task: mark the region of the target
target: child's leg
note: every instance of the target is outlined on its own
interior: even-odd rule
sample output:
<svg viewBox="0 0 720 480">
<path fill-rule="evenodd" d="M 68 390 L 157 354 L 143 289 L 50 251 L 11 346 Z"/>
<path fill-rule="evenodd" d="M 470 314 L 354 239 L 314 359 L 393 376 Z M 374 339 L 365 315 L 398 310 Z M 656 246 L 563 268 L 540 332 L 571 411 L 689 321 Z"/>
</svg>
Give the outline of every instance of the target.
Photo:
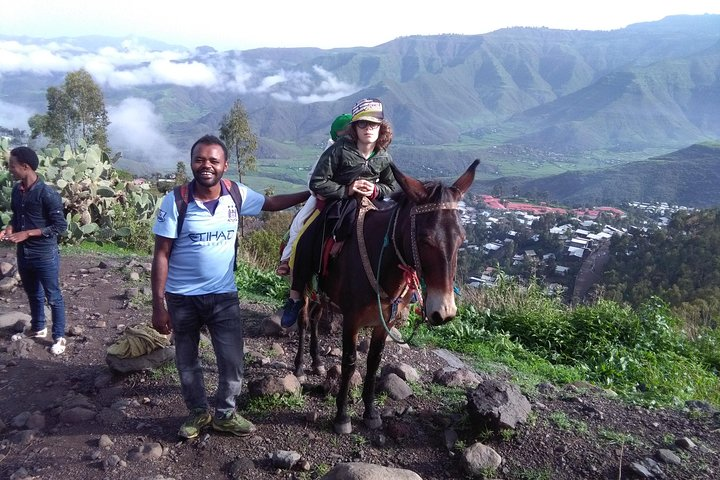
<svg viewBox="0 0 720 480">
<path fill-rule="evenodd" d="M 315 209 L 316 205 L 316 200 L 315 196 L 311 196 L 299 212 L 295 216 L 290 226 L 289 233 L 289 238 L 285 247 L 281 255 L 281 260 L 286 262 L 290 260 L 291 255 L 294 242 L 307 219 Z"/>
</svg>

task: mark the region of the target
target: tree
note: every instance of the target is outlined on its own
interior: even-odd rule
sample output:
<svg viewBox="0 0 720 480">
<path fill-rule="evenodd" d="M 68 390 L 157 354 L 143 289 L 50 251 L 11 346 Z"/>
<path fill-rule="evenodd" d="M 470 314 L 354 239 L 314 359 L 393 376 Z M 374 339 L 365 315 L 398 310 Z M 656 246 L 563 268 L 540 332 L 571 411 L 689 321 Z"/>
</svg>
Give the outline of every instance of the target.
<svg viewBox="0 0 720 480">
<path fill-rule="evenodd" d="M 501 182 L 497 182 L 499 183 L 494 184 L 491 192 L 494 197 L 501 198 L 503 194 L 503 183 Z"/>
<path fill-rule="evenodd" d="M 181 162 L 177 162 L 176 168 L 175 179 L 175 185 L 182 185 L 188 181 L 187 173 L 186 169 L 185 162 L 179 161 Z"/>
<path fill-rule="evenodd" d="M 257 148 L 257 137 L 252 131 L 249 124 L 247 113 L 241 101 L 237 99 L 229 112 L 224 115 L 220 124 L 220 137 L 226 144 L 229 150 L 229 157 L 228 161 L 235 160 L 237 166 L 238 180 L 242 182 L 242 176 L 247 172 L 257 170 L 256 159 L 254 154 Z"/>
<path fill-rule="evenodd" d="M 105 153 L 110 153 L 107 137 L 107 127 L 109 123 L 102 92 L 87 71 L 82 69 L 67 74 L 63 85 L 59 87 L 49 87 L 46 96 L 48 104 L 47 114 L 41 115 L 35 115 L 29 119 L 28 123 L 31 129 L 31 137 L 36 138 L 42 134 L 48 137 L 50 141 L 58 146 L 65 144 L 69 145 L 73 153 L 77 154 L 79 142 L 83 141 L 87 144 L 97 144 Z"/>
</svg>

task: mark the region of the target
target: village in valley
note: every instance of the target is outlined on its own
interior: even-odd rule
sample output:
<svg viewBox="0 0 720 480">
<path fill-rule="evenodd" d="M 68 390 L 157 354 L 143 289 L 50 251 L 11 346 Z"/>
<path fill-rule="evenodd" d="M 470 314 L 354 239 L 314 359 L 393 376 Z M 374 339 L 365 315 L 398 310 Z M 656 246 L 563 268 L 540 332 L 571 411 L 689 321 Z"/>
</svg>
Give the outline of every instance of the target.
<svg viewBox="0 0 720 480">
<path fill-rule="evenodd" d="M 568 302 L 581 301 L 592 293 L 592 288 L 602 277 L 603 270 L 608 260 L 610 241 L 614 236 L 640 235 L 666 226 L 674 213 L 692 208 L 658 202 L 650 203 L 630 202 L 621 209 L 613 207 L 600 207 L 568 209 L 550 206 L 545 203 L 533 204 L 482 194 L 467 199 L 461 206 L 461 217 L 468 236 L 461 250 L 458 265 L 458 275 L 467 287 L 484 288 L 496 286 L 501 276 L 514 276 L 525 280 L 533 278 L 542 283 L 549 294 L 558 295 Z"/>
</svg>

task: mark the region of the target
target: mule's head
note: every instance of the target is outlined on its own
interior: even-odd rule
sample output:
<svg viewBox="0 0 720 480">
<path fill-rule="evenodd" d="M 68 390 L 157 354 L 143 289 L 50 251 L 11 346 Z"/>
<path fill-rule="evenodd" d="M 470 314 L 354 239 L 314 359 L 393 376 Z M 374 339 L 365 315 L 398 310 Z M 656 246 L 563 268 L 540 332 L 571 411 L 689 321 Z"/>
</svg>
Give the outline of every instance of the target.
<svg viewBox="0 0 720 480">
<path fill-rule="evenodd" d="M 405 226 L 408 230 L 403 233 L 403 248 L 411 254 L 405 259 L 412 263 L 421 280 L 426 286 L 424 305 L 427 321 L 432 325 L 440 325 L 452 320 L 457 312 L 454 290 L 458 251 L 465 238 L 465 232 L 461 222 L 457 204 L 472 184 L 479 160 L 475 160 L 461 176 L 449 187 L 437 182 L 421 182 L 400 172 L 396 167 L 392 166 L 394 175 L 408 202 L 406 208 L 410 208 L 410 217 Z"/>
</svg>

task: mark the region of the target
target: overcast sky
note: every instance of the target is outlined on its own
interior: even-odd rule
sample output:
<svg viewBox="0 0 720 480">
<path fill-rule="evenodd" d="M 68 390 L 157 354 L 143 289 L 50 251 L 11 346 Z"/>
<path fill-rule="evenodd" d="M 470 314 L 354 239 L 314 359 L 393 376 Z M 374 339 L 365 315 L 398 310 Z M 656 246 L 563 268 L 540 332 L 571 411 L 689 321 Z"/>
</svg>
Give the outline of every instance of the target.
<svg viewBox="0 0 720 480">
<path fill-rule="evenodd" d="M 633 23 L 659 20 L 669 15 L 686 14 L 720 13 L 720 0 L 656 0 L 645 2 L 630 0 L 502 0 L 498 1 L 468 0 L 415 1 L 405 0 L 334 2 L 325 0 L 287 1 L 260 0 L 242 1 L 216 0 L 121 0 L 12 0 L 2 4 L 2 34 L 38 37 L 73 36 L 96 34 L 115 36 L 138 35 L 192 48 L 206 44 L 220 50 L 266 47 L 316 47 L 325 48 L 375 46 L 401 36 L 453 33 L 462 34 L 480 34 L 506 27 L 521 26 L 544 27 L 562 29 L 607 30 L 622 28 Z"/>
</svg>

